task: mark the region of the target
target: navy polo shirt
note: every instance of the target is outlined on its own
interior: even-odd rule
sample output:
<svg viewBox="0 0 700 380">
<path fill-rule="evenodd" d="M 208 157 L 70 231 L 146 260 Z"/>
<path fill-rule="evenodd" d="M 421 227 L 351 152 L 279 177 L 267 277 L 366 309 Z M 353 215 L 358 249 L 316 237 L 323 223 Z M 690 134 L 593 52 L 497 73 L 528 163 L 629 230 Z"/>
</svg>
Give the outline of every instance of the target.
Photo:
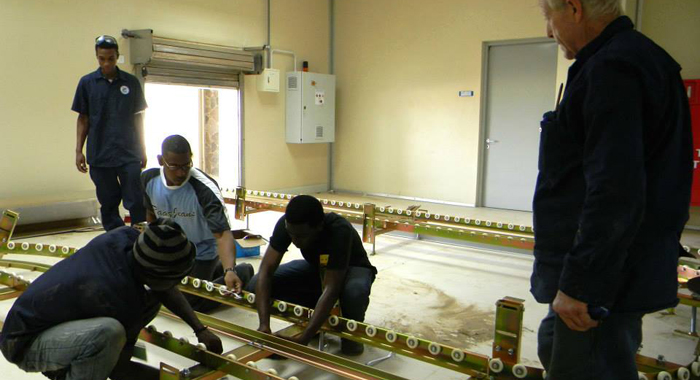
<svg viewBox="0 0 700 380">
<path fill-rule="evenodd" d="M 120 322 L 126 331 L 127 345 L 132 345 L 136 342 L 139 332 L 156 314 L 161 304 L 136 278 L 133 269 L 136 264 L 132 254 L 132 248 L 139 235 L 138 231 L 130 227 L 120 227 L 97 237 L 70 257 L 59 262 L 35 280 L 14 303 L 6 318 L 0 337 L 0 349 L 8 361 L 15 363 L 21 360 L 27 347 L 29 347 L 38 334 L 47 329 L 65 322 L 100 317 L 111 317 Z"/>
<path fill-rule="evenodd" d="M 115 167 L 135 162 L 139 162 L 143 159 L 142 153 L 145 149 L 140 146 L 140 139 L 135 127 L 135 114 L 144 111 L 147 106 L 140 83 L 136 77 L 117 68 L 117 75 L 111 83 L 106 79 L 99 68 L 94 72 L 86 75 L 81 78 L 75 93 L 72 110 L 80 114 L 89 116 L 89 128 L 86 153 L 88 165 L 99 167 Z"/>
</svg>

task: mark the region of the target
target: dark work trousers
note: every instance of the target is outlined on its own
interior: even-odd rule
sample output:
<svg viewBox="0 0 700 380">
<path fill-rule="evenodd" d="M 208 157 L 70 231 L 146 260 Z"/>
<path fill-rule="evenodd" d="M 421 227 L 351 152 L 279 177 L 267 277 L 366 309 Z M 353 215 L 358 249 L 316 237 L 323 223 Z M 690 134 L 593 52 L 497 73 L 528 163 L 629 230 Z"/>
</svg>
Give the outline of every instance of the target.
<svg viewBox="0 0 700 380">
<path fill-rule="evenodd" d="M 547 373 L 547 380 L 638 380 L 638 373 L 635 361 L 635 357 L 642 340 L 642 313 L 613 313 L 601 322 L 598 327 L 583 332 L 571 331 L 551 308 L 548 314 L 542 321 L 538 333 L 538 355 Z"/>
<path fill-rule="evenodd" d="M 300 259 L 280 265 L 273 275 L 271 298 L 281 300 L 311 308 L 315 308 L 316 304 L 322 293 L 322 286 L 319 272 L 310 265 L 306 260 Z M 343 317 L 359 321 L 364 321 L 365 313 L 368 307 L 371 288 L 375 276 L 372 270 L 368 268 L 350 266 L 347 271 L 344 285 L 340 297 L 340 304 Z M 254 292 L 258 277 L 257 273 L 250 281 L 246 287 L 247 291 Z"/>
<path fill-rule="evenodd" d="M 123 201 L 124 206 L 130 213 L 132 224 L 146 221 L 146 213 L 144 205 L 144 198 L 140 182 L 141 165 L 138 161 L 117 167 L 98 167 L 90 166 L 89 170 L 91 178 L 96 187 L 96 192 L 97 198 L 101 206 L 101 215 L 103 227 L 107 231 L 123 226 L 124 223 L 119 214 L 119 204 Z"/>
<path fill-rule="evenodd" d="M 223 268 L 218 257 L 210 260 L 196 260 L 193 268 L 189 276 L 203 280 L 211 281 L 217 284 L 225 284 L 224 277 Z M 215 309 L 221 305 L 221 303 L 193 295 L 183 293 L 190 304 L 193 310 L 204 313 Z M 249 276 L 246 276 L 247 270 L 242 268 L 251 264 L 242 263 L 235 266 L 236 272 L 244 286 L 250 280 Z"/>
</svg>

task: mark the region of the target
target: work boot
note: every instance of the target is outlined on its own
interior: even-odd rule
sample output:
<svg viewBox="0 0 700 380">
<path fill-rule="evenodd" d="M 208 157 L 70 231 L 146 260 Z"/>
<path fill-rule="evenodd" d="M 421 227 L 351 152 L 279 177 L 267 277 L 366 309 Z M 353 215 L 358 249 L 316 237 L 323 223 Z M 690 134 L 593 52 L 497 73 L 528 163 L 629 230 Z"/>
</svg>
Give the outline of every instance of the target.
<svg viewBox="0 0 700 380">
<path fill-rule="evenodd" d="M 235 269 L 236 273 L 242 282 L 242 289 L 245 289 L 246 285 L 254 275 L 254 269 L 252 265 L 248 263 L 243 263 L 236 265 Z"/>
<path fill-rule="evenodd" d="M 364 344 L 353 341 L 345 338 L 341 338 L 341 352 L 345 355 L 352 356 L 356 356 L 361 355 L 364 351 Z"/>
</svg>

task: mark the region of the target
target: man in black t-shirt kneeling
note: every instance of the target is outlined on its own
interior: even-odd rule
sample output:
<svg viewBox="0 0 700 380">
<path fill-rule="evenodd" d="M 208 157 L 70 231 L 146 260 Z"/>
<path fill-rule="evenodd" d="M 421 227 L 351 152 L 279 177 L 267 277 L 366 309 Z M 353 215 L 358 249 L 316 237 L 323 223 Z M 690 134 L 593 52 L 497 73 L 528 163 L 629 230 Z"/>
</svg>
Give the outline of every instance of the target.
<svg viewBox="0 0 700 380">
<path fill-rule="evenodd" d="M 288 204 L 285 214 L 277 223 L 259 270 L 246 286 L 246 290 L 255 292 L 260 324 L 258 330 L 270 334 L 270 316 L 271 298 L 306 306 L 315 310 L 304 332 L 291 340 L 304 345 L 308 344 L 329 316 L 335 302 L 339 300 L 343 317 L 363 322 L 369 302 L 369 296 L 377 271 L 370 263 L 359 235 L 349 222 L 335 213 L 324 214 L 322 204 L 315 198 L 305 194 L 293 198 Z M 341 349 L 345 355 L 360 355 L 364 349 L 364 345 L 342 338 Z M 279 265 L 291 242 L 300 249 L 304 258 Z"/>
</svg>

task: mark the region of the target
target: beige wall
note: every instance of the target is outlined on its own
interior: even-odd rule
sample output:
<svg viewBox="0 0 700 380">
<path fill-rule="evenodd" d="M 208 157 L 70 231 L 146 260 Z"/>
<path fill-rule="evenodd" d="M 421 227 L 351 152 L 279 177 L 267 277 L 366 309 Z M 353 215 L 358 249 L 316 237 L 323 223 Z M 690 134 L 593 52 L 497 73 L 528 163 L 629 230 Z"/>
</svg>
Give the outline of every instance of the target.
<svg viewBox="0 0 700 380">
<path fill-rule="evenodd" d="M 338 85 L 337 128 L 334 161 L 334 188 L 418 197 L 473 204 L 476 198 L 478 163 L 479 114 L 481 97 L 482 42 L 489 41 L 541 37 L 545 35 L 543 19 L 536 1 L 510 0 L 382 0 L 336 1 L 336 70 Z M 475 97 L 458 98 L 458 90 L 474 90 Z"/>
<path fill-rule="evenodd" d="M 249 75 L 245 77 L 245 161 L 246 188 L 270 190 L 289 189 L 302 190 L 306 192 L 326 190 L 328 185 L 328 144 L 285 144 L 285 97 L 284 93 L 286 72 L 293 70 L 293 59 L 290 55 L 275 54 L 273 59 L 274 67 L 280 70 L 281 84 L 279 94 L 259 92 L 256 89 L 257 76 Z M 302 61 L 308 61 L 311 72 L 328 73 L 329 63 L 329 15 L 328 0 L 273 0 L 272 15 L 272 39 L 271 44 L 274 48 L 294 51 L 297 56 L 298 69 L 301 70 Z"/>
<path fill-rule="evenodd" d="M 545 37 L 545 25 L 536 0 L 434 0 L 336 1 L 336 71 L 338 83 L 337 131 L 334 158 L 334 188 L 365 192 L 391 194 L 473 204 L 477 201 L 479 160 L 479 127 L 481 86 L 482 42 L 489 41 Z M 700 0 L 645 0 L 643 10 L 643 31 L 671 52 L 685 68 L 685 77 L 699 77 L 700 51 L 696 47 L 700 41 Z M 558 60 L 557 85 L 565 81 L 569 63 L 560 52 Z M 458 98 L 458 90 L 475 90 L 474 98 Z M 624 7 L 632 13 L 636 10 L 636 0 L 623 0 Z"/>
<path fill-rule="evenodd" d="M 122 0 L 117 2 L 104 0 L 0 0 L 0 45 L 2 49 L 0 91 L 0 139 L 4 156 L 0 164 L 0 201 L 7 203 L 20 198 L 49 197 L 55 194 L 93 194 L 94 188 L 88 176 L 77 172 L 74 163 L 75 128 L 76 114 L 69 110 L 77 83 L 81 76 L 96 69 L 93 46 L 94 37 L 104 33 L 119 36 L 121 29 L 151 28 L 160 36 L 235 46 L 260 46 L 266 42 L 266 0 Z M 247 181 L 250 187 L 299 187 L 326 183 L 327 148 L 318 146 L 289 147 L 284 142 L 284 110 L 283 93 L 275 95 L 258 95 L 256 90 L 248 88 L 246 94 L 246 157 Z M 311 61 L 312 67 L 327 72 L 328 42 L 328 2 L 324 0 L 300 0 L 290 1 L 273 0 L 273 44 L 282 49 L 296 49 L 301 58 Z M 280 57 L 275 65 L 283 69 L 291 65 L 285 57 Z M 127 42 L 120 38 L 122 55 L 128 55 Z M 248 77 L 248 84 L 254 84 L 254 77 Z"/>
<path fill-rule="evenodd" d="M 644 0 L 642 8 L 643 13 L 641 31 L 670 53 L 683 68 L 682 75 L 684 79 L 700 79 L 700 1 L 696 0 Z"/>
</svg>

